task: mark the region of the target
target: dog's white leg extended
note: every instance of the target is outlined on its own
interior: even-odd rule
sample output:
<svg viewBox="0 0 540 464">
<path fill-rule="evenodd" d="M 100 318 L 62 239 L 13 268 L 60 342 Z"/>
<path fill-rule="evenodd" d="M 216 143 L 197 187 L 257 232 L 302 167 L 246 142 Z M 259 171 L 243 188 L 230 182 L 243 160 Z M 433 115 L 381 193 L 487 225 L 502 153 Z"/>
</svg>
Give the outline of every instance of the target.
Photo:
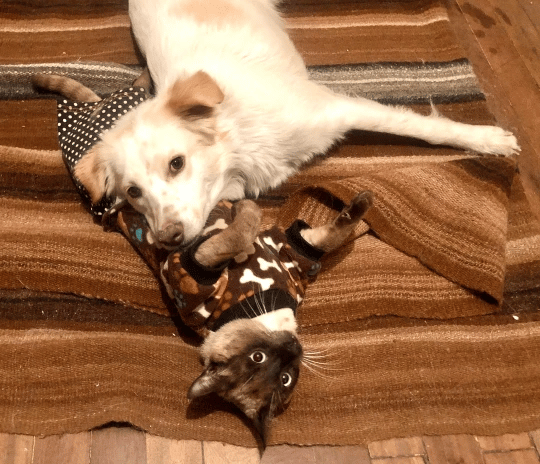
<svg viewBox="0 0 540 464">
<path fill-rule="evenodd" d="M 387 133 L 417 138 L 436 145 L 448 145 L 481 153 L 507 156 L 517 153 L 520 149 L 513 134 L 497 126 L 472 125 L 456 122 L 435 113 L 425 116 L 418 114 L 407 108 L 386 106 L 370 100 L 359 98 L 351 98 L 327 92 L 323 89 L 319 89 L 318 96 L 322 97 L 317 108 L 313 114 L 318 114 L 317 121 L 317 126 L 329 136 L 342 134 L 351 129 L 363 130 Z"/>
</svg>

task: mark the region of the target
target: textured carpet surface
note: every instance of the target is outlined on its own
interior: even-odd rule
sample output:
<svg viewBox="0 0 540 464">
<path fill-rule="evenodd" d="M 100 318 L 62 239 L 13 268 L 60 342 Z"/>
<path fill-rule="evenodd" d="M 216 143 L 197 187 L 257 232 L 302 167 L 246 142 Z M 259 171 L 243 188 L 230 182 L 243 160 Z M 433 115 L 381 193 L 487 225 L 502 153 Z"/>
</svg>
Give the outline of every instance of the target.
<svg viewBox="0 0 540 464">
<path fill-rule="evenodd" d="M 404 435 L 474 433 L 482 436 L 540 428 L 540 226 L 532 216 L 513 160 L 485 157 L 398 137 L 356 132 L 329 153 L 259 200 L 264 210 L 263 226 L 287 224 L 298 216 L 314 225 L 324 222 L 359 190 L 369 188 L 375 193 L 375 205 L 346 247 L 326 257 L 318 281 L 310 286 L 298 316 L 305 350 L 320 353 L 322 366 L 314 371 L 304 367 L 291 406 L 274 421 L 271 443 L 314 444 L 355 444 Z M 62 161 L 57 140 L 56 99 L 33 91 L 28 77 L 41 70 L 68 74 L 102 94 L 128 86 L 141 69 L 131 37 L 126 1 L 42 2 L 4 2 L 0 7 L 0 212 L 0 414 L 0 431 L 41 435 L 85 430 L 112 421 L 127 421 L 151 433 L 181 439 L 215 440 L 254 446 L 252 433 L 231 407 L 216 398 L 188 404 L 186 390 L 199 372 L 196 338 L 178 323 L 155 276 L 120 233 L 105 233 L 84 208 Z M 443 2 L 432 0 L 342 2 L 306 0 L 285 4 L 284 13 L 292 38 L 305 58 L 313 78 L 341 92 L 409 106 L 428 115 L 432 102 L 443 115 L 468 123 L 493 123 L 471 66 L 453 38 Z"/>
</svg>

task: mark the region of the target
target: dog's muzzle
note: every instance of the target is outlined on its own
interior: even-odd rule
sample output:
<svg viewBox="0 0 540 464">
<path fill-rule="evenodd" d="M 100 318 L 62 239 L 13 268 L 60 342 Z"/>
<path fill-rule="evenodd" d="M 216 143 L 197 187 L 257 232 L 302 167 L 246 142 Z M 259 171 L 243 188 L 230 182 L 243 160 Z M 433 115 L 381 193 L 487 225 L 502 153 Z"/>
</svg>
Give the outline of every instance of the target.
<svg viewBox="0 0 540 464">
<path fill-rule="evenodd" d="M 167 225 L 164 229 L 158 231 L 156 237 L 158 241 L 162 244 L 166 246 L 176 246 L 181 245 L 184 237 L 184 228 L 182 222 L 177 222 L 172 224 Z"/>
</svg>

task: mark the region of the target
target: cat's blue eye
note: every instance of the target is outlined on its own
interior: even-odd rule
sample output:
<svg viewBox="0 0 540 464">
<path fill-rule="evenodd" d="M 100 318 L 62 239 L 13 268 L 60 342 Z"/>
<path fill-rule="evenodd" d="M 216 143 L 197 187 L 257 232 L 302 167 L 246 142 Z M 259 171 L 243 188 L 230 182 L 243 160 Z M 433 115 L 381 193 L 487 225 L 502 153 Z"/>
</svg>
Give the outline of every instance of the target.
<svg viewBox="0 0 540 464">
<path fill-rule="evenodd" d="M 267 357 L 265 353 L 261 351 L 254 351 L 250 356 L 251 360 L 255 362 L 256 363 L 262 363 L 266 361 Z"/>
<path fill-rule="evenodd" d="M 292 376 L 288 373 L 283 373 L 281 376 L 281 380 L 284 387 L 287 387 L 291 385 L 292 381 Z"/>
</svg>

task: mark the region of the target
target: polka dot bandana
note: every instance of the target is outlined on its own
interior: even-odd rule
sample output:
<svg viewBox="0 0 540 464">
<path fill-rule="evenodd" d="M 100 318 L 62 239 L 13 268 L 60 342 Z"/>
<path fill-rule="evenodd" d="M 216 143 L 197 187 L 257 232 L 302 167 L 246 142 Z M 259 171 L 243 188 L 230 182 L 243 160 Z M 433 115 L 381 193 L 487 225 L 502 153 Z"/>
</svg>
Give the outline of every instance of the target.
<svg viewBox="0 0 540 464">
<path fill-rule="evenodd" d="M 143 88 L 129 88 L 112 93 L 99 102 L 73 102 L 66 100 L 59 101 L 57 106 L 58 112 L 58 135 L 63 158 L 77 189 L 85 201 L 89 204 L 91 213 L 96 216 L 101 216 L 111 208 L 115 199 L 104 197 L 99 203 L 92 205 L 87 191 L 82 183 L 74 176 L 74 169 L 77 163 L 85 154 L 100 138 L 101 134 L 111 128 L 119 118 L 150 97 Z"/>
</svg>

